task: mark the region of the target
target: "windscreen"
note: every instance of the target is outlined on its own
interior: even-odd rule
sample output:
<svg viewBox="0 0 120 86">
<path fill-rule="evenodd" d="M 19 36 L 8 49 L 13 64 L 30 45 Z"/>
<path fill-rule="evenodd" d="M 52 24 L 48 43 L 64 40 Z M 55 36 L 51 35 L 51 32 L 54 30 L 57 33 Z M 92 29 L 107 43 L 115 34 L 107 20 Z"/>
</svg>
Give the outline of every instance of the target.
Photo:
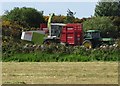
<svg viewBox="0 0 120 86">
<path fill-rule="evenodd" d="M 92 34 L 92 38 L 100 38 L 100 33 L 98 32 L 93 32 Z"/>
<path fill-rule="evenodd" d="M 51 25 L 51 36 L 52 36 L 60 37 L 61 29 L 62 31 L 62 26 L 56 25 Z"/>
<path fill-rule="evenodd" d="M 87 38 L 100 38 L 100 33 L 98 32 L 87 32 L 85 36 Z"/>
</svg>

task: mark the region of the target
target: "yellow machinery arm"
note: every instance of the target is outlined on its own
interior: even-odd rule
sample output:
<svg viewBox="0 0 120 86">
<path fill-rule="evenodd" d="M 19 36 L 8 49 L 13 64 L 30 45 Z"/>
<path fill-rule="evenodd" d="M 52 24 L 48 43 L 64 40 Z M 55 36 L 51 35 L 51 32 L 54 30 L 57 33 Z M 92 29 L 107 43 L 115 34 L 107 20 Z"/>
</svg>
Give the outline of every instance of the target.
<svg viewBox="0 0 120 86">
<path fill-rule="evenodd" d="M 51 36 L 51 21 L 53 16 L 53 12 L 52 14 L 50 14 L 48 21 L 47 28 L 48 26 L 49 32 L 49 36 Z"/>
</svg>

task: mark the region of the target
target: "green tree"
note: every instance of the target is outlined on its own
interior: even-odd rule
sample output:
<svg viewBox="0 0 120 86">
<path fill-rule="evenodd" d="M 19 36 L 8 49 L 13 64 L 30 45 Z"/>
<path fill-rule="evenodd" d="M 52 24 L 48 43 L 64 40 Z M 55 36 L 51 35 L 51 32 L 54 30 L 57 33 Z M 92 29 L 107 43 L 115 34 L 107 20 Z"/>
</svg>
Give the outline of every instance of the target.
<svg viewBox="0 0 120 86">
<path fill-rule="evenodd" d="M 101 32 L 101 36 L 104 37 L 115 37 L 113 38 L 117 37 L 117 35 L 118 31 L 116 26 L 114 26 L 112 20 L 108 17 L 92 17 L 91 19 L 87 19 L 87 20 L 83 22 L 83 27 L 85 32 L 86 31 L 90 29 L 94 29 L 102 31 Z"/>
<path fill-rule="evenodd" d="M 107 16 L 112 20 L 112 24 L 117 28 L 113 30 L 116 30 L 113 32 L 117 32 L 113 35 L 115 35 L 115 37 L 120 37 L 120 0 L 111 0 L 111 2 L 108 0 L 106 0 L 108 2 L 104 2 L 106 1 L 104 0 L 102 0 L 99 2 L 98 3 L 96 6 L 95 11 L 95 16 Z M 106 22 L 108 22 L 107 20 Z"/>
<path fill-rule="evenodd" d="M 67 14 L 67 16 L 65 20 L 65 23 L 73 23 L 75 19 L 74 15 L 76 14 L 74 13 L 68 9 Z"/>
<path fill-rule="evenodd" d="M 24 27 L 39 27 L 39 24 L 44 22 L 45 21 L 43 17 L 43 12 L 40 12 L 33 8 L 27 8 L 25 7 L 21 8 L 15 7 L 14 9 L 9 12 L 6 13 L 3 17 L 3 19 L 6 19 L 12 21 L 10 22 L 14 22 L 23 26 Z"/>
<path fill-rule="evenodd" d="M 112 2 L 106 2 L 104 1 L 106 0 L 103 0 L 101 0 L 101 2 L 100 0 L 96 6 L 95 11 L 95 16 L 120 16 L 120 1 L 112 0 L 111 1 Z M 108 1 L 110 0 L 107 0 L 106 1 Z"/>
<path fill-rule="evenodd" d="M 115 34 L 119 37 L 120 37 L 120 17 L 116 16 L 111 16 L 113 17 L 110 17 L 115 27 L 116 26 L 117 27 L 117 31 L 119 31 Z"/>
</svg>

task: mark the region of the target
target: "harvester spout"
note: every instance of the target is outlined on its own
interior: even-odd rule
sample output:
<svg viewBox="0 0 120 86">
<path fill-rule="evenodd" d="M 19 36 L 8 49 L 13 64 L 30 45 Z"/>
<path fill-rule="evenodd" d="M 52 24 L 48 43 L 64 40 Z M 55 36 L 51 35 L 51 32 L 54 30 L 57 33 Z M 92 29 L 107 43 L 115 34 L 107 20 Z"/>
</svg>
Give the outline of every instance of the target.
<svg viewBox="0 0 120 86">
<path fill-rule="evenodd" d="M 52 14 L 50 14 L 48 21 L 48 22 L 47 26 L 49 30 L 49 36 L 51 36 L 51 20 L 53 16 L 53 12 Z"/>
</svg>

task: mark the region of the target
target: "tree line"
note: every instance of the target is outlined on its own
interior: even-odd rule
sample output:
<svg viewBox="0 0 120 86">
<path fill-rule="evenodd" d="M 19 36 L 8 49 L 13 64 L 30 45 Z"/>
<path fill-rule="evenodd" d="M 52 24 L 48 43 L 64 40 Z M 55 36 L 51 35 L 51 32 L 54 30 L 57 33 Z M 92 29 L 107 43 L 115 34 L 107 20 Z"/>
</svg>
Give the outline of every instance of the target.
<svg viewBox="0 0 120 86">
<path fill-rule="evenodd" d="M 98 2 L 95 8 L 95 12 L 94 16 L 93 16 L 89 18 L 84 18 L 80 19 L 75 17 L 75 13 L 74 13 L 68 9 L 66 17 L 65 15 L 55 15 L 55 13 L 53 19 L 52 17 L 52 22 L 61 23 L 83 23 L 83 27 L 84 31 L 91 29 L 97 29 L 101 31 L 103 37 L 107 37 L 118 38 L 120 37 L 120 1 L 116 2 L 113 0 L 113 2 L 103 2 L 103 0 L 102 0 Z M 3 35 L 6 36 L 11 36 L 15 38 L 17 37 L 18 38 L 20 37 L 22 30 L 32 30 L 34 28 L 39 28 L 40 23 L 47 23 L 49 16 L 45 16 L 43 15 L 44 13 L 43 11 L 39 11 L 33 8 L 22 7 L 22 8 L 15 7 L 14 9 L 8 12 L 7 10 L 3 16 L 2 15 L 3 24 L 2 22 L 2 27 Z"/>
</svg>

